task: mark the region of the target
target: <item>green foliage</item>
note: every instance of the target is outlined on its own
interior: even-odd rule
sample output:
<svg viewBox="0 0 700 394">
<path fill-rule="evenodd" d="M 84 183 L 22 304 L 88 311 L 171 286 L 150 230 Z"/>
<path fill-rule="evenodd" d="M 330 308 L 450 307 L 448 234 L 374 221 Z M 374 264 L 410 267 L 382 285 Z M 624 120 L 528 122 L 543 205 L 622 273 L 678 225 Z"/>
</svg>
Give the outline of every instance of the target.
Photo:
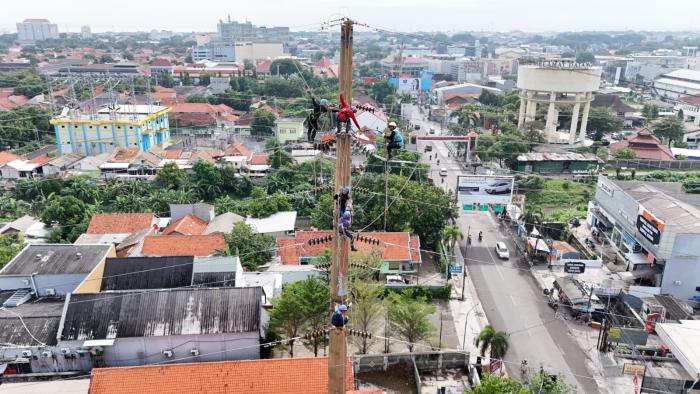
<svg viewBox="0 0 700 394">
<path fill-rule="evenodd" d="M 48 90 L 44 79 L 38 74 L 32 71 L 12 71 L 7 73 L 0 73 L 0 88 L 14 88 L 13 95 L 23 95 L 31 98 Z"/>
<path fill-rule="evenodd" d="M 301 80 L 297 79 L 286 79 L 274 77 L 270 77 L 265 80 L 262 88 L 262 92 L 264 95 L 288 98 L 299 97 L 304 94 L 304 86 Z"/>
<path fill-rule="evenodd" d="M 576 55 L 576 62 L 581 63 L 588 63 L 595 64 L 596 62 L 594 54 L 589 52 L 583 52 Z"/>
<path fill-rule="evenodd" d="M 587 130 L 596 132 L 601 138 L 597 138 L 596 140 L 601 140 L 603 134 L 614 132 L 621 130 L 624 122 L 605 108 L 592 108 L 590 112 Z"/>
<path fill-rule="evenodd" d="M 401 293 L 389 293 L 387 296 L 387 306 L 388 310 L 390 327 L 395 336 L 407 342 L 406 346 L 411 353 L 414 348 L 416 342 L 428 340 L 431 337 L 435 330 L 429 318 L 430 315 L 435 312 L 436 307 L 428 304 L 426 297 L 414 297 L 410 292 L 406 291 Z"/>
<path fill-rule="evenodd" d="M 52 127 L 49 123 L 49 113 L 47 110 L 32 106 L 28 106 L 4 111 L 0 111 L 0 146 L 21 147 L 31 142 L 37 142 L 38 137 L 40 142 L 53 143 L 53 138 L 48 135 Z"/>
<path fill-rule="evenodd" d="M 617 159 L 632 159 L 636 158 L 636 153 L 632 149 L 626 148 L 621 148 L 617 150 L 616 150 L 613 156 Z"/>
<path fill-rule="evenodd" d="M 482 89 L 481 93 L 478 99 L 480 103 L 487 106 L 500 107 L 503 103 L 504 96 L 494 93 L 487 89 Z"/>
<path fill-rule="evenodd" d="M 291 282 L 285 285 L 279 298 L 272 300 L 273 308 L 270 314 L 270 330 L 280 337 L 285 338 L 294 338 L 308 331 L 318 330 L 325 327 L 330 318 L 330 313 L 328 301 L 330 297 L 330 291 L 328 285 L 317 278 L 311 277 L 303 281 Z M 318 352 L 319 338 L 305 343 L 314 350 L 316 356 Z M 287 344 L 290 357 L 294 357 L 294 346 L 295 340 L 290 340 Z"/>
<path fill-rule="evenodd" d="M 352 282 L 351 294 L 353 302 L 352 308 L 350 312 L 352 321 L 353 328 L 366 332 L 371 332 L 374 325 L 382 309 L 382 302 L 384 291 L 383 287 L 380 283 L 357 280 Z M 359 345 L 361 354 L 366 354 L 371 346 L 372 339 L 365 337 L 352 337 Z"/>
<path fill-rule="evenodd" d="M 424 298 L 428 301 L 437 300 L 449 300 L 452 289 L 451 284 L 448 284 L 439 288 L 435 288 L 428 286 L 417 285 L 408 289 L 386 288 L 385 294 L 400 292 L 404 292 L 414 298 Z"/>
<path fill-rule="evenodd" d="M 595 189 L 595 183 L 584 183 L 555 179 L 547 179 L 535 175 L 524 178 L 516 176 L 516 190 L 526 196 L 525 200 L 526 204 L 524 222 L 539 224 L 546 219 L 575 216 L 585 216 L 587 209 L 586 205 L 593 196 Z"/>
<path fill-rule="evenodd" d="M 285 195 L 280 193 L 277 193 L 267 196 L 264 190 L 258 187 L 253 187 L 248 205 L 245 209 L 245 213 L 255 218 L 264 218 L 281 211 L 291 211 L 293 208 L 291 204 Z"/>
<path fill-rule="evenodd" d="M 107 54 L 104 54 L 100 56 L 99 61 L 101 63 L 114 63 L 115 61 L 113 57 L 111 55 Z"/>
<path fill-rule="evenodd" d="M 648 125 L 649 124 L 659 116 L 659 109 L 658 105 L 654 104 L 644 104 L 642 111 L 643 116 L 644 114 L 646 124 Z"/>
<path fill-rule="evenodd" d="M 24 246 L 24 240 L 21 234 L 9 234 L 5 235 L 0 235 L 0 268 L 2 267 L 21 251 Z"/>
<path fill-rule="evenodd" d="M 270 71 L 272 74 L 287 77 L 294 74 L 299 74 L 299 70 L 304 70 L 304 68 L 298 61 L 291 59 L 277 59 L 272 62 L 270 67 Z"/>
<path fill-rule="evenodd" d="M 158 170 L 156 178 L 159 184 L 164 187 L 170 189 L 174 189 L 178 188 L 185 182 L 187 175 L 184 170 L 180 169 L 176 163 L 168 163 Z"/>
<path fill-rule="evenodd" d="M 478 385 L 466 390 L 464 394 L 529 394 L 532 392 L 521 384 L 523 383 L 518 382 L 507 376 L 500 376 L 487 374 L 483 374 Z"/>
<path fill-rule="evenodd" d="M 394 95 L 395 91 L 395 87 L 386 81 L 382 80 L 374 83 L 371 87 L 371 96 L 375 98 L 378 103 L 391 105 L 391 102 L 387 103 L 389 97 Z"/>
<path fill-rule="evenodd" d="M 258 136 L 268 136 L 274 134 L 275 121 L 276 119 L 275 114 L 266 110 L 262 109 L 258 109 L 255 113 L 253 119 L 251 123 L 251 134 Z"/>
<path fill-rule="evenodd" d="M 658 137 L 664 140 L 667 140 L 670 148 L 672 142 L 677 141 L 682 141 L 683 136 L 684 132 L 684 125 L 682 120 L 676 117 L 666 117 L 653 125 L 653 133 Z"/>
<path fill-rule="evenodd" d="M 261 265 L 268 263 L 272 257 L 272 248 L 274 245 L 274 238 L 267 235 L 255 233 L 250 226 L 243 222 L 236 222 L 231 233 L 225 235 L 226 243 L 228 248 L 231 253 L 238 253 L 241 258 L 241 263 L 249 270 L 254 271 Z"/>
</svg>

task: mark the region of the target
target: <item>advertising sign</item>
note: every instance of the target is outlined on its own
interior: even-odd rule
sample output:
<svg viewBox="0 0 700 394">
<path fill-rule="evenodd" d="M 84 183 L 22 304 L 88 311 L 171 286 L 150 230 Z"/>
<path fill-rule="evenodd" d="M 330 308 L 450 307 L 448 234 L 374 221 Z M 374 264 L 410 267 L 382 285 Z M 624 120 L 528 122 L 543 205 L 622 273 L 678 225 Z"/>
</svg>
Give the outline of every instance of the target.
<svg viewBox="0 0 700 394">
<path fill-rule="evenodd" d="M 512 200 L 514 178 L 505 176 L 470 176 L 458 176 L 457 184 L 457 200 L 460 205 L 471 204 L 510 204 Z"/>
<path fill-rule="evenodd" d="M 421 78 L 409 77 L 411 78 L 399 78 L 398 81 L 397 92 L 417 92 L 421 90 Z"/>
<path fill-rule="evenodd" d="M 580 274 L 585 272 L 586 264 L 582 262 L 569 262 L 565 263 L 564 268 L 565 273 L 576 274 Z"/>
<path fill-rule="evenodd" d="M 462 273 L 462 266 L 450 266 L 448 267 L 449 273 Z"/>
<path fill-rule="evenodd" d="M 657 218 L 647 210 L 640 206 L 636 226 L 638 230 L 647 240 L 656 245 L 659 245 L 660 238 L 665 226 L 664 222 Z"/>
<path fill-rule="evenodd" d="M 645 365 L 643 364 L 639 364 L 625 363 L 623 366 L 623 373 L 625 374 L 639 376 L 644 376 L 645 372 Z"/>
</svg>

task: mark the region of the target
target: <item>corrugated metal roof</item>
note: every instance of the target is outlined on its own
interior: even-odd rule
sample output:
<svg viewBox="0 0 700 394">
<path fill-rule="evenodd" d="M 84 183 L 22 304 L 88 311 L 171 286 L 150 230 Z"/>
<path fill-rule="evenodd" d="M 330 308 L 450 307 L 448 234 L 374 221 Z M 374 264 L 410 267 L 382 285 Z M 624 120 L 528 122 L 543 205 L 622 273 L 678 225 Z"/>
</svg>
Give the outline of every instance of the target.
<svg viewBox="0 0 700 394">
<path fill-rule="evenodd" d="M 40 344 L 30 336 L 29 331 L 40 341 L 48 345 L 54 345 L 57 343 L 56 336 L 58 330 L 64 302 L 57 300 L 45 300 L 38 302 L 28 302 L 17 307 L 0 310 L 0 343 L 5 344 L 10 344 L 22 346 L 37 346 Z M 14 291 L 0 293 L 0 300 L 5 299 L 11 295 Z M 21 320 L 17 315 L 22 316 Z"/>
<path fill-rule="evenodd" d="M 44 274 L 62 274 L 89 273 L 108 253 L 112 245 L 82 245 L 60 244 L 37 244 L 28 246 L 0 271 L 0 275 L 28 275 L 33 273 Z"/>
<path fill-rule="evenodd" d="M 214 288 L 178 289 L 142 292 L 115 292 L 92 294 L 72 294 L 64 318 L 63 329 L 59 336 L 63 340 L 78 340 L 179 335 L 191 335 L 250 332 L 258 331 L 260 326 L 262 288 L 257 287 L 249 288 Z"/>
<path fill-rule="evenodd" d="M 596 156 L 592 154 L 585 154 L 574 152 L 561 153 L 551 152 L 542 153 L 536 152 L 522 154 L 517 156 L 517 161 L 585 161 L 600 162 L 601 160 Z"/>
<path fill-rule="evenodd" d="M 192 268 L 193 256 L 179 256 L 177 257 L 144 257 L 110 258 L 106 260 L 102 282 L 101 291 L 116 290 L 162 289 L 190 286 L 192 278 Z"/>
</svg>

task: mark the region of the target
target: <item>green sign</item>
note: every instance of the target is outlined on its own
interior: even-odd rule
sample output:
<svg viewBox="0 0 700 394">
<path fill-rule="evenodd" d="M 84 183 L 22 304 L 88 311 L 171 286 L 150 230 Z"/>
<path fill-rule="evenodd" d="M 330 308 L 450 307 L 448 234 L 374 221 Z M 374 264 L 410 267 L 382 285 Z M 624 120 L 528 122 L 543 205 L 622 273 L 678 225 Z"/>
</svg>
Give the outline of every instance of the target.
<svg viewBox="0 0 700 394">
<path fill-rule="evenodd" d="M 608 331 L 608 337 L 611 338 L 619 339 L 621 336 L 621 332 L 620 328 L 610 328 Z"/>
<path fill-rule="evenodd" d="M 473 209 L 473 205 L 471 204 L 465 204 L 463 207 L 464 210 L 467 211 L 472 211 Z"/>
<path fill-rule="evenodd" d="M 502 204 L 494 204 L 493 209 L 494 212 L 499 213 L 503 212 L 505 208 Z"/>
</svg>

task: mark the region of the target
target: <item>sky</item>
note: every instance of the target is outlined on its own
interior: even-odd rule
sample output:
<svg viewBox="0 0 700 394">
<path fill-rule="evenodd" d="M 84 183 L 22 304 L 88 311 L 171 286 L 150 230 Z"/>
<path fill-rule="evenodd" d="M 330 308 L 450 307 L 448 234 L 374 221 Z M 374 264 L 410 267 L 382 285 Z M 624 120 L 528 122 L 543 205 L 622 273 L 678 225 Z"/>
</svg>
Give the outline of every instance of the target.
<svg viewBox="0 0 700 394">
<path fill-rule="evenodd" d="M 113 31 L 149 31 L 153 29 L 189 32 L 215 31 L 218 20 L 230 15 L 233 20 L 247 20 L 258 26 L 288 26 L 295 30 L 320 30 L 322 22 L 347 16 L 370 25 L 393 31 L 500 31 L 521 30 L 534 32 L 555 31 L 628 30 L 661 30 L 665 31 L 700 30 L 697 17 L 700 13 L 700 0 L 449 0 L 315 0 L 267 0 L 253 1 L 231 0 L 167 0 L 127 0 L 111 1 L 89 0 L 26 0 L 22 1 L 2 0 L 0 4 L 0 33 L 16 32 L 16 23 L 26 18 L 46 18 L 59 25 L 59 31 L 78 32 L 81 25 L 89 25 L 94 32 Z"/>
</svg>

